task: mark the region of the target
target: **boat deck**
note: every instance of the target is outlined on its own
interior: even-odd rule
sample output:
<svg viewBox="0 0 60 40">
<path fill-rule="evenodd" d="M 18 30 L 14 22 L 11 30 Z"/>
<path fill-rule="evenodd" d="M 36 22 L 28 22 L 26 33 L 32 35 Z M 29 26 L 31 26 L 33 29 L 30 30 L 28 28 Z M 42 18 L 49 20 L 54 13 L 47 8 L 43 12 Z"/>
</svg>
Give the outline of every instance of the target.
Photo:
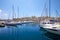
<svg viewBox="0 0 60 40">
<path fill-rule="evenodd" d="M 45 28 L 46 31 L 56 34 L 60 35 L 60 29 L 51 29 Z"/>
</svg>

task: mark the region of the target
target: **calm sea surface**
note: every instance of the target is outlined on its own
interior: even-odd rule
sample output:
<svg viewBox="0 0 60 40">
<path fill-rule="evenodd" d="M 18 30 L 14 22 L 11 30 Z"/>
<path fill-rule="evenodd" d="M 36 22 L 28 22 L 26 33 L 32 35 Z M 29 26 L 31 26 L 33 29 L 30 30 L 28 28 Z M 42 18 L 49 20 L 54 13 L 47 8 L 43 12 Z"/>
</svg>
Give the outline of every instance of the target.
<svg viewBox="0 0 60 40">
<path fill-rule="evenodd" d="M 3 28 L 0 28 L 0 40 L 52 40 L 43 34 L 46 32 L 43 32 L 38 24 L 22 24 L 24 25 L 11 26 L 7 26 Z"/>
</svg>

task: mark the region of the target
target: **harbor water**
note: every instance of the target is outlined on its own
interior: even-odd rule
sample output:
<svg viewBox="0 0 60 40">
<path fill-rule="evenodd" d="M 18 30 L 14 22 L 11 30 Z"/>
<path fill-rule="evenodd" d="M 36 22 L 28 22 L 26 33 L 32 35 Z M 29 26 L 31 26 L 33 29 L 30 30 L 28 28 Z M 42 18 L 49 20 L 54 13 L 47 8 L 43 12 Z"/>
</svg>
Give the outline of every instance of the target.
<svg viewBox="0 0 60 40">
<path fill-rule="evenodd" d="M 23 25 L 11 26 L 7 26 L 3 28 L 0 28 L 0 40 L 52 40 L 43 34 L 46 33 L 42 31 L 44 30 L 41 30 L 40 26 L 37 24 L 21 24 Z"/>
</svg>

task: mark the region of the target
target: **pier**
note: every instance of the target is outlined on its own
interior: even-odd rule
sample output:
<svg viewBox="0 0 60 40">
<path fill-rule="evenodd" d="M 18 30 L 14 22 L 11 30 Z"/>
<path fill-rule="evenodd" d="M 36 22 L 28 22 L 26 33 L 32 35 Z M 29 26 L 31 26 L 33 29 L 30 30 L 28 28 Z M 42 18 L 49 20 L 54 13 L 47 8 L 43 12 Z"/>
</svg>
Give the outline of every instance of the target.
<svg viewBox="0 0 60 40">
<path fill-rule="evenodd" d="M 27 22 L 19 22 L 9 23 L 5 23 L 6 26 L 12 26 L 21 25 L 25 24 L 36 23 L 31 21 L 30 22 L 26 21 Z"/>
</svg>

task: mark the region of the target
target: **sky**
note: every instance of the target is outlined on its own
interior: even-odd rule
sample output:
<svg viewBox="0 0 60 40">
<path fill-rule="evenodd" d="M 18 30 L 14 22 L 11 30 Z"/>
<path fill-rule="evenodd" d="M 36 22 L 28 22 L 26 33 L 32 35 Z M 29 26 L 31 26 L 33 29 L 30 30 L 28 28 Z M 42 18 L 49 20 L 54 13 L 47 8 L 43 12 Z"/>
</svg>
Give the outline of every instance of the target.
<svg viewBox="0 0 60 40">
<path fill-rule="evenodd" d="M 21 18 L 21 17 L 30 17 L 30 16 L 37 16 L 37 17 L 41 16 L 41 14 L 46 15 L 44 14 L 44 6 L 46 2 L 48 2 L 48 0 L 0 0 L 0 19 L 8 19 L 8 18 L 12 18 L 12 15 L 14 15 L 14 17 L 16 17 L 16 18 L 18 17 Z M 51 16 L 56 16 L 56 9 L 58 11 L 58 13 L 60 13 L 59 11 L 60 11 L 60 0 L 51 0 L 51 5 L 50 5 L 50 9 L 52 10 L 50 12 L 51 13 Z M 13 14 L 12 6 L 14 6 L 14 14 Z M 19 7 L 19 14 L 18 14 L 18 7 Z M 18 16 L 19 15 L 19 16 Z"/>
</svg>

